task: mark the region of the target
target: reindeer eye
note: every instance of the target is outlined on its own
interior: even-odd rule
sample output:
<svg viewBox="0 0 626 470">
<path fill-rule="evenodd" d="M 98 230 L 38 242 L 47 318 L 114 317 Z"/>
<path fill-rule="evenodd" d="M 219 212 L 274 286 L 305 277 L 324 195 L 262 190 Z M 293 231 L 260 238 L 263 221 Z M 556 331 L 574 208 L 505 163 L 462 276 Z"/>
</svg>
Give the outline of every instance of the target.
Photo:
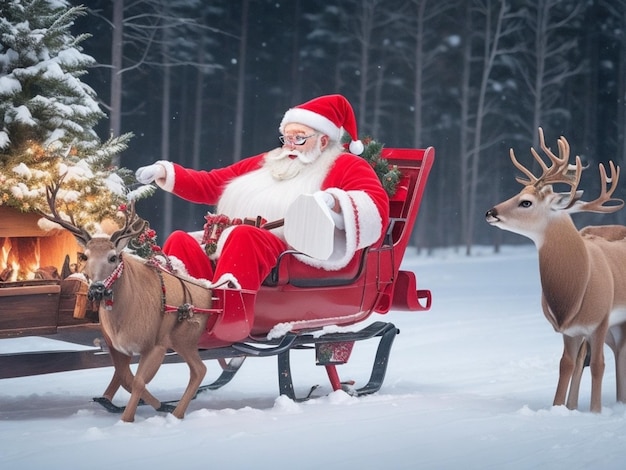
<svg viewBox="0 0 626 470">
<path fill-rule="evenodd" d="M 532 206 L 532 202 L 528 200 L 524 200 L 519 203 L 519 207 L 528 208 Z"/>
<path fill-rule="evenodd" d="M 84 253 L 77 253 L 77 257 L 78 261 L 82 262 L 86 262 L 88 258 Z"/>
<path fill-rule="evenodd" d="M 109 263 L 116 263 L 118 258 L 117 259 L 117 255 L 111 255 L 109 258 Z"/>
</svg>

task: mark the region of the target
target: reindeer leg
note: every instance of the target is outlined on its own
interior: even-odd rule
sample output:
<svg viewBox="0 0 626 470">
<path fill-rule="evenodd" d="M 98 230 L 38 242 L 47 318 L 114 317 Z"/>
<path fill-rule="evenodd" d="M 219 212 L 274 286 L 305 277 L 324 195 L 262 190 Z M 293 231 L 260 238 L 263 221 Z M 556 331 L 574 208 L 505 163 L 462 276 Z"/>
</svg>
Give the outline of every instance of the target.
<svg viewBox="0 0 626 470">
<path fill-rule="evenodd" d="M 567 392 L 574 369 L 574 360 L 579 348 L 579 343 L 577 339 L 563 335 L 564 348 L 559 367 L 559 377 L 556 391 L 553 403 L 554 406 L 560 406 L 565 404 Z"/>
<path fill-rule="evenodd" d="M 109 384 L 105 390 L 102 396 L 111 402 L 116 393 L 122 385 L 124 381 L 123 378 L 123 372 L 125 368 L 129 368 L 131 357 L 124 354 L 114 349 L 109 336 L 103 329 L 102 332 L 103 336 L 107 345 L 108 351 L 114 366 L 114 373 Z M 130 391 L 125 385 L 126 390 Z"/>
<path fill-rule="evenodd" d="M 584 339 L 583 339 L 580 345 L 576 359 L 572 375 L 568 397 L 567 404 L 567 409 L 577 409 L 578 405 L 580 385 L 587 355 L 589 348 L 588 342 Z"/>
<path fill-rule="evenodd" d="M 115 395 L 121 386 L 128 392 L 132 393 L 132 382 L 134 377 L 130 368 L 131 357 L 114 349 L 111 341 L 108 335 L 103 330 L 102 332 L 105 340 L 108 346 L 109 353 L 114 366 L 114 373 L 108 385 L 102 395 L 102 398 L 94 398 L 94 401 L 97 401 L 110 411 L 114 409 L 118 409 L 112 402 Z M 154 407 L 158 407 L 161 402 L 146 389 L 141 398 L 144 402 Z M 120 412 L 123 408 L 119 408 Z"/>
<path fill-rule="evenodd" d="M 133 422 L 138 404 L 141 397 L 147 393 L 146 385 L 150 382 L 162 364 L 167 348 L 161 345 L 156 345 L 153 349 L 141 356 L 138 366 L 137 372 L 133 378 L 131 396 L 128 402 L 121 419 L 126 422 Z M 157 403 L 149 403 L 156 409 L 161 408 L 161 402 L 155 399 Z"/>
<path fill-rule="evenodd" d="M 130 370 L 131 357 L 124 354 L 110 347 L 109 351 L 114 367 L 114 373 L 109 384 L 103 393 L 103 397 L 112 402 L 114 396 L 121 386 L 130 392 L 130 385 L 132 381 L 132 373 Z"/>
<path fill-rule="evenodd" d="M 616 397 L 617 401 L 622 403 L 626 403 L 626 342 L 622 341 L 619 348 L 615 352 L 616 381 Z"/>
<path fill-rule="evenodd" d="M 178 404 L 172 414 L 179 419 L 182 419 L 189 404 L 195 396 L 200 385 L 206 374 L 207 368 L 200 357 L 199 353 L 196 346 L 197 342 L 192 343 L 193 349 L 177 351 L 177 352 L 185 361 L 189 367 L 190 371 L 190 378 L 186 389 Z"/>
<path fill-rule="evenodd" d="M 607 333 L 606 342 L 614 353 L 615 359 L 616 385 L 616 398 L 618 402 L 626 403 L 626 323 L 612 327 Z"/>
<path fill-rule="evenodd" d="M 604 350 L 604 344 L 607 331 L 606 325 L 600 325 L 589 339 L 591 351 L 590 368 L 592 380 L 591 385 L 592 386 L 590 408 L 591 412 L 597 413 L 601 412 L 602 405 L 601 404 L 602 382 L 605 369 Z"/>
</svg>

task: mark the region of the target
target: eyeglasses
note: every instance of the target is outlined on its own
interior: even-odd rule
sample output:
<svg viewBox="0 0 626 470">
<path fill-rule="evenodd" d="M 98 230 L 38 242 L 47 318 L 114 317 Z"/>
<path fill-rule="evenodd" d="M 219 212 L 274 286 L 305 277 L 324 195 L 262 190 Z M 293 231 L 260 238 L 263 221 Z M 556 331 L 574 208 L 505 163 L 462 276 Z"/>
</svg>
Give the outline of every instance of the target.
<svg viewBox="0 0 626 470">
<path fill-rule="evenodd" d="M 315 133 L 308 136 L 287 136 L 283 135 L 279 136 L 279 139 L 282 144 L 289 144 L 298 146 L 303 145 L 305 144 L 308 139 L 317 135 L 319 134 Z"/>
</svg>

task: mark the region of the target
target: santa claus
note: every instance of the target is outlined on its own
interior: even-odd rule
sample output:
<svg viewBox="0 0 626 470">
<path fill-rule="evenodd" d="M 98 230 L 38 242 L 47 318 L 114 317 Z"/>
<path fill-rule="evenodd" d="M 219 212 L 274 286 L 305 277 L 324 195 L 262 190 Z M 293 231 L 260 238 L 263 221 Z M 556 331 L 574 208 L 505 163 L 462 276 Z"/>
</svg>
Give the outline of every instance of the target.
<svg viewBox="0 0 626 470">
<path fill-rule="evenodd" d="M 226 284 L 239 288 L 257 290 L 276 264 L 279 254 L 289 248 L 282 227 L 270 229 L 240 222 L 246 219 L 272 221 L 282 219 L 295 200 L 303 194 L 310 194 L 321 204 L 327 206 L 334 224 L 332 252 L 327 259 L 299 256 L 299 261 L 320 269 L 338 271 L 345 267 L 360 250 L 380 240 L 388 223 L 388 197 L 373 169 L 359 154 L 363 151 L 363 144 L 358 140 L 354 112 L 347 99 L 339 94 L 319 97 L 288 110 L 281 121 L 279 128 L 282 147 L 240 161 L 227 167 L 208 171 L 191 170 L 169 161 L 159 161 L 136 171 L 137 181 L 146 184 L 154 182 L 163 189 L 191 202 L 216 205 L 217 215 L 209 214 L 202 241 L 183 231 L 173 232 L 164 244 L 163 251 L 182 262 L 191 276 L 211 280 L 215 288 Z M 341 143 L 343 131 L 351 136 L 348 153 Z"/>
</svg>

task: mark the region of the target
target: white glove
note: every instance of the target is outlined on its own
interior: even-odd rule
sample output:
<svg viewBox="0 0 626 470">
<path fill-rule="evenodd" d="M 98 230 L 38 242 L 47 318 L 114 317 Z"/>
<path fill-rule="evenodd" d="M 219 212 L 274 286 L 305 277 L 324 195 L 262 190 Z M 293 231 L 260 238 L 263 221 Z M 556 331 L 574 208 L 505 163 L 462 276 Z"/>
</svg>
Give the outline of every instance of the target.
<svg viewBox="0 0 626 470">
<path fill-rule="evenodd" d="M 160 179 L 164 179 L 166 176 L 166 170 L 162 165 L 157 163 L 157 164 L 148 165 L 148 166 L 141 167 L 136 171 L 135 176 L 138 181 L 143 184 L 147 184 L 151 183 L 156 180 Z"/>
<path fill-rule="evenodd" d="M 329 209 L 328 211 L 332 218 L 336 228 L 343 230 L 345 229 L 345 224 L 343 216 L 339 213 L 334 211 L 333 208 L 335 207 L 336 201 L 333 195 L 327 192 L 323 191 L 316 191 L 313 195 L 316 200 L 321 204 L 325 205 Z"/>
</svg>

